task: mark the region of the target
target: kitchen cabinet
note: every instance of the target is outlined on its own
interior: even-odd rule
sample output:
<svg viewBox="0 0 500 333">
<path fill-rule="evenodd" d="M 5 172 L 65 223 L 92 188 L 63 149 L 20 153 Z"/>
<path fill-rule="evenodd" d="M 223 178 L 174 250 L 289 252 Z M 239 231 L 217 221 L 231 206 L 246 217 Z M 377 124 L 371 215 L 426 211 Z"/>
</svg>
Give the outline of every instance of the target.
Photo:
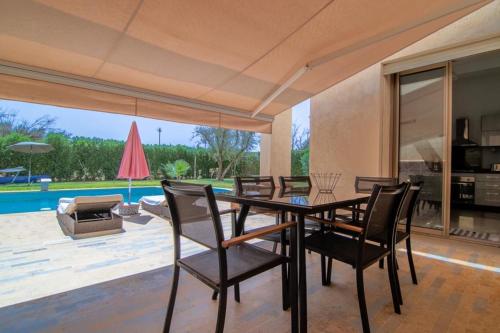
<svg viewBox="0 0 500 333">
<path fill-rule="evenodd" d="M 496 146 L 500 145 L 500 114 L 496 114 L 492 115 L 486 115 L 481 117 L 481 131 L 482 135 L 481 142 L 482 146 Z"/>
<path fill-rule="evenodd" d="M 475 198 L 474 203 L 477 205 L 493 206 L 500 207 L 500 174 L 475 174 Z"/>
</svg>

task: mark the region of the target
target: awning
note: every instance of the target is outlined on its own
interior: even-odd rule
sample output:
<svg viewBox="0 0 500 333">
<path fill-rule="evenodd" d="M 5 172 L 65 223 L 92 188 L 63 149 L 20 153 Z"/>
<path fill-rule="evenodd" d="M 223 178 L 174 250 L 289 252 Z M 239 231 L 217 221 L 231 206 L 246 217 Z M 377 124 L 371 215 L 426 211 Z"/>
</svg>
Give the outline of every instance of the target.
<svg viewBox="0 0 500 333">
<path fill-rule="evenodd" d="M 275 115 L 314 95 L 490 2 L 475 0 L 376 0 L 305 0 L 199 1 L 111 0 L 90 2 L 85 0 L 2 0 L 0 6 L 0 98 L 135 115 L 182 122 L 269 132 Z"/>
</svg>

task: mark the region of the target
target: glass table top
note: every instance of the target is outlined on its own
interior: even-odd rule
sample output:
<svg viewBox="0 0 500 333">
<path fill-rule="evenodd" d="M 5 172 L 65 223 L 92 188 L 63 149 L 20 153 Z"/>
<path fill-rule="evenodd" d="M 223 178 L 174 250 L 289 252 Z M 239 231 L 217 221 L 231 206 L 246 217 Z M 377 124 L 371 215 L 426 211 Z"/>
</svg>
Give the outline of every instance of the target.
<svg viewBox="0 0 500 333">
<path fill-rule="evenodd" d="M 239 194 L 235 191 L 217 194 L 216 197 L 222 200 L 227 199 L 231 201 L 263 202 L 280 204 L 292 206 L 296 206 L 312 208 L 319 206 L 325 206 L 339 204 L 348 201 L 364 201 L 368 199 L 370 195 L 363 193 L 358 193 L 346 191 L 335 191 L 332 193 L 328 193 L 320 192 L 317 188 L 313 187 L 310 189 L 297 189 L 293 190 L 285 189 L 278 189 L 274 190 L 270 189 L 266 189 L 247 191 L 243 194 Z"/>
</svg>

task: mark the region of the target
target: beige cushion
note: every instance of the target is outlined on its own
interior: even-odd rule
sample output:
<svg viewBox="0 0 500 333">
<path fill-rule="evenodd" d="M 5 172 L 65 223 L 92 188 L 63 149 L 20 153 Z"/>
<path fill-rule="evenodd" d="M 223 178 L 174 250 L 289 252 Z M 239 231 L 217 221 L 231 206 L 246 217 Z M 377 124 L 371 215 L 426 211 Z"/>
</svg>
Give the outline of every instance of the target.
<svg viewBox="0 0 500 333">
<path fill-rule="evenodd" d="M 78 210 L 78 205 L 81 204 L 104 203 L 114 203 L 118 204 L 123 202 L 123 197 L 120 193 L 116 195 L 89 196 L 82 196 L 71 198 L 60 198 L 58 207 L 57 209 L 58 213 L 71 215 Z"/>
</svg>

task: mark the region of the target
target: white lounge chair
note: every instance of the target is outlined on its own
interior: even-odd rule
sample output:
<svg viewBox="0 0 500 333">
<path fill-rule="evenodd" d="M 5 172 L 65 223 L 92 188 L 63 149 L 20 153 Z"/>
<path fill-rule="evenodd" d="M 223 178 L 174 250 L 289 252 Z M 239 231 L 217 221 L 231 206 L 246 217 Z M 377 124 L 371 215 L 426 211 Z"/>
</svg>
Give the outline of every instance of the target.
<svg viewBox="0 0 500 333">
<path fill-rule="evenodd" d="M 104 195 L 102 196 L 81 196 L 73 198 L 60 198 L 57 210 L 57 218 L 66 234 L 73 236 L 90 236 L 96 233 L 107 233 L 122 232 L 123 218 L 112 211 L 115 207 L 123 203 L 123 199 L 122 195 Z"/>
<path fill-rule="evenodd" d="M 143 196 L 139 201 L 141 205 L 142 209 L 159 216 L 165 218 L 170 219 L 170 214 L 166 199 L 164 195 L 155 195 L 153 196 Z"/>
</svg>

